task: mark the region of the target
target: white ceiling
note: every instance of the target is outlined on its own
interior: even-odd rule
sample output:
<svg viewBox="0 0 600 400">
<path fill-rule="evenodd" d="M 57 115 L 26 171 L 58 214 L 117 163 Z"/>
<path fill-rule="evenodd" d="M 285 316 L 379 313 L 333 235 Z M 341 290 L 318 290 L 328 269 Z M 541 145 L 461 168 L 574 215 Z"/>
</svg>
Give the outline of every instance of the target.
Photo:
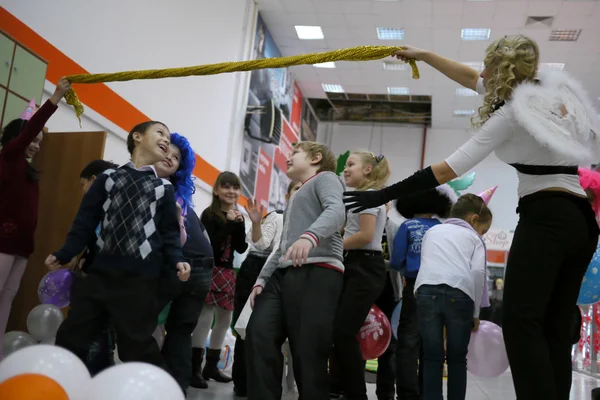
<svg viewBox="0 0 600 400">
<path fill-rule="evenodd" d="M 362 45 L 399 45 L 406 44 L 430 50 L 462 62 L 481 61 L 489 41 L 461 41 L 461 28 L 491 28 L 491 39 L 518 33 L 527 35 L 539 43 L 542 63 L 565 63 L 565 69 L 583 81 L 597 107 L 600 108 L 600 11 L 600 1 L 510 0 L 475 1 L 451 0 L 400 0 L 258 0 L 260 13 L 284 56 L 325 51 Z M 326 97 L 320 83 L 341 84 L 347 93 L 386 94 L 388 86 L 409 88 L 412 95 L 433 95 L 433 126 L 440 128 L 463 128 L 468 125 L 468 118 L 452 117 L 453 109 L 476 109 L 481 102 L 481 97 L 456 97 L 456 84 L 422 63 L 418 63 L 422 79 L 412 80 L 409 69 L 402 71 L 383 70 L 381 61 L 364 62 L 338 62 L 335 69 L 326 69 L 309 66 L 294 67 L 293 71 L 305 96 L 319 98 Z M 549 42 L 548 38 L 551 29 L 583 29 L 577 42 Z M 294 25 L 317 25 L 322 27 L 325 39 L 321 40 L 299 40 Z M 400 28 L 405 29 L 405 39 L 401 41 L 378 40 L 375 27 Z M 554 16 L 552 28 L 540 24 L 525 27 L 527 16 Z"/>
</svg>

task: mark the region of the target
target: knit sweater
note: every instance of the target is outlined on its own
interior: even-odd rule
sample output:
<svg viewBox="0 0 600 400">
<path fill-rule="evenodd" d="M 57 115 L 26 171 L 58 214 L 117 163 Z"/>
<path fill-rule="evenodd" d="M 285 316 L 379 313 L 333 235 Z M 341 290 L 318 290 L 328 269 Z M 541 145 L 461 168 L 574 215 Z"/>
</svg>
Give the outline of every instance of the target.
<svg viewBox="0 0 600 400">
<path fill-rule="evenodd" d="M 345 220 L 345 209 L 342 198 L 343 186 L 338 177 L 332 172 L 321 172 L 308 179 L 290 199 L 284 214 L 284 223 L 280 246 L 276 252 L 271 255 L 261 271 L 256 284 L 264 287 L 268 279 L 277 268 L 286 268 L 291 265 L 291 261 L 282 259 L 293 243 L 302 237 L 312 242 L 313 248 L 309 251 L 307 263 L 344 271 L 343 258 L 343 243 L 340 232 Z"/>
<path fill-rule="evenodd" d="M 20 134 L 0 150 L 0 253 L 15 255 L 28 258 L 34 249 L 34 235 L 38 218 L 38 209 L 39 189 L 38 182 L 30 181 L 27 176 L 27 160 L 25 156 L 25 151 L 30 144 L 41 131 L 47 121 L 58 108 L 47 100 L 25 125 Z"/>
<path fill-rule="evenodd" d="M 140 170 L 129 164 L 114 170 L 108 170 L 97 178 L 84 198 L 74 222 L 63 247 L 54 254 L 61 264 L 65 264 L 82 251 L 94 238 L 96 227 L 101 223 L 99 236 L 96 242 L 96 254 L 90 269 L 112 269 L 128 275 L 158 276 L 163 268 L 176 269 L 176 264 L 184 260 L 181 249 L 179 224 L 173 188 L 169 181 L 158 178 L 154 170 L 149 168 Z"/>
</svg>

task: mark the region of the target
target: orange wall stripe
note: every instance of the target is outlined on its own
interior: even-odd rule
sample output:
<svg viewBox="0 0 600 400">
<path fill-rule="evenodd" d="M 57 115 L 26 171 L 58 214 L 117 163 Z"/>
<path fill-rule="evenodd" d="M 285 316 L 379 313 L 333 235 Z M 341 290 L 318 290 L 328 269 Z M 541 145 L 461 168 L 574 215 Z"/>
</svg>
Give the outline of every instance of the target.
<svg viewBox="0 0 600 400">
<path fill-rule="evenodd" d="M 0 7 L 0 29 L 48 62 L 46 79 L 55 85 L 62 76 L 74 74 L 88 74 L 86 70 L 2 7 Z M 85 85 L 75 85 L 78 95 L 82 102 L 127 132 L 138 123 L 151 119 L 104 84 L 87 84 Z M 211 186 L 215 181 L 220 171 L 196 153 L 196 166 L 194 170 L 194 175 Z"/>
</svg>

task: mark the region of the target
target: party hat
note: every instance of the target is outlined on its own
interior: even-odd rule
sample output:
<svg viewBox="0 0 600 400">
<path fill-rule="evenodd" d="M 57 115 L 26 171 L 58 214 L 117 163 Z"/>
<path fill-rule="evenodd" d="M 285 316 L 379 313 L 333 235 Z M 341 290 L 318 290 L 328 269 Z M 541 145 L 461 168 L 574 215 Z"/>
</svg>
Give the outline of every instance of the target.
<svg viewBox="0 0 600 400">
<path fill-rule="evenodd" d="M 35 99 L 33 97 L 19 118 L 25 120 L 30 120 L 34 113 L 35 113 L 36 109 Z"/>
<path fill-rule="evenodd" d="M 498 187 L 498 185 L 488 189 L 485 191 L 477 195 L 482 198 L 486 205 L 489 205 L 489 203 L 491 200 L 495 192 Z"/>
</svg>

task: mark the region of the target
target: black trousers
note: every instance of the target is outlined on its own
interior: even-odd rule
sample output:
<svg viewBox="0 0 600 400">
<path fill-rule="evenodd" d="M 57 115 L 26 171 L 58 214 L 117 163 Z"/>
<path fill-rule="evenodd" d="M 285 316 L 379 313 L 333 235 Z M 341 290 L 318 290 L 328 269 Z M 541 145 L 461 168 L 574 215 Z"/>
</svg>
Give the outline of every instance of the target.
<svg viewBox="0 0 600 400">
<path fill-rule="evenodd" d="M 58 330 L 55 344 L 72 352 L 85 362 L 90 346 L 99 333 L 107 327 L 109 318 L 119 339 L 119 358 L 124 362 L 135 361 L 149 363 L 164 368 L 164 363 L 158 345 L 152 335 L 156 327 L 157 315 L 157 291 L 159 279 L 151 277 L 132 277 L 109 271 L 91 270 L 86 278 L 81 281 L 67 317 Z"/>
<path fill-rule="evenodd" d="M 246 345 L 247 368 L 249 385 L 247 394 L 249 400 L 280 400 L 282 395 L 283 355 L 280 347 L 289 338 L 296 380 L 301 400 L 329 400 L 327 363 L 333 341 L 334 318 L 343 283 L 343 275 L 339 271 L 311 264 L 300 267 L 291 267 L 276 270 L 268 282 L 263 292 L 257 298 L 254 309 L 247 328 Z"/>
<path fill-rule="evenodd" d="M 403 289 L 402 306 L 397 336 L 398 336 L 396 348 L 396 379 L 398 400 L 418 400 L 420 396 L 422 384 L 422 377 L 423 357 L 422 346 L 416 300 L 414 293 L 415 278 L 406 278 L 406 283 Z"/>
<path fill-rule="evenodd" d="M 242 311 L 250 295 L 262 268 L 266 261 L 266 257 L 261 257 L 251 253 L 247 257 L 242 264 L 236 278 L 236 290 L 234 300 L 233 321 L 234 325 Z M 245 345 L 245 341 L 236 335 L 234 354 L 234 362 L 232 368 L 232 377 L 237 393 L 243 393 L 247 391 L 246 354 Z"/>
<path fill-rule="evenodd" d="M 384 353 L 378 359 L 378 365 L 376 383 L 376 394 L 378 400 L 394 400 L 396 390 L 395 389 L 396 378 L 395 369 L 396 340 L 393 334 L 389 346 Z M 394 310 L 398 304 L 396 300 L 393 286 L 390 277 L 389 271 L 386 275 L 386 281 L 383 291 L 375 303 L 385 314 L 387 318 L 391 321 L 392 315 Z"/>
<path fill-rule="evenodd" d="M 212 276 L 213 258 L 203 258 L 189 261 L 192 268 L 190 277 L 188 281 L 182 282 L 174 275 L 163 278 L 160 285 L 159 294 L 159 305 L 158 310 L 162 311 L 167 304 L 171 302 L 170 310 L 165 327 L 167 334 L 161 351 L 168 371 L 178 383 L 185 393 L 188 389 L 192 375 L 192 341 L 191 336 L 196 326 L 208 292 Z"/>
<path fill-rule="evenodd" d="M 518 400 L 542 399 L 547 400 L 569 400 L 571 381 L 572 318 L 582 279 L 596 249 L 599 231 L 590 205 L 586 199 L 559 192 L 539 192 L 520 199 L 518 211 L 521 215 L 514 236 L 507 265 L 504 293 L 503 333 L 515 388 Z"/>
<path fill-rule="evenodd" d="M 367 400 L 365 377 L 365 364 L 357 337 L 358 333 L 364 322 L 372 306 L 380 295 L 385 285 L 386 273 L 384 261 L 380 252 L 353 250 L 348 251 L 344 261 L 345 269 L 343 278 L 344 284 L 336 315 L 334 327 L 334 340 L 333 355 L 331 364 L 334 365 L 332 382 L 341 382 L 342 391 L 349 400 Z"/>
</svg>

